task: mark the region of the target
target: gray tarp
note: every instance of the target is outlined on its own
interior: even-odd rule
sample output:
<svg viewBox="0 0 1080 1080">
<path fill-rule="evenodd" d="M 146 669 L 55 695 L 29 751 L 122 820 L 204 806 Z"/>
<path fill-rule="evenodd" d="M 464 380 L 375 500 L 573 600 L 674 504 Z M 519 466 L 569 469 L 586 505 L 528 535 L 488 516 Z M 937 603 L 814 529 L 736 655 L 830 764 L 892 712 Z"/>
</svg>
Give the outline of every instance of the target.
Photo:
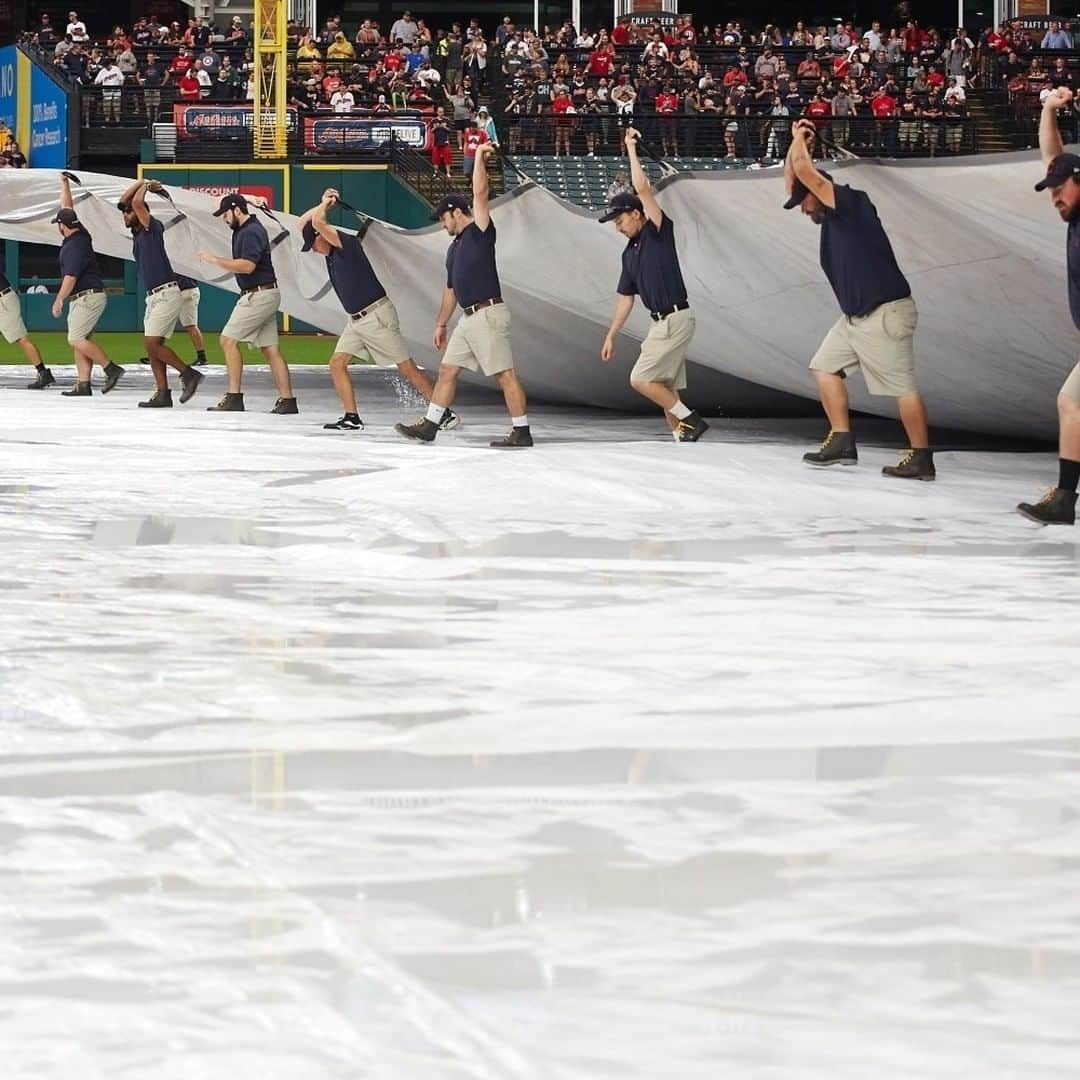
<svg viewBox="0 0 1080 1080">
<path fill-rule="evenodd" d="M 1068 313 L 1064 280 L 1064 225 L 1032 184 L 1043 173 L 1036 154 L 1019 154 L 942 163 L 894 164 L 851 162 L 833 167 L 835 179 L 868 190 L 878 208 L 920 306 L 919 378 L 935 424 L 999 434 L 1052 437 L 1056 427 L 1055 392 L 1072 364 L 1077 338 Z M 783 213 L 782 177 L 772 171 L 681 175 L 661 185 L 658 200 L 676 224 L 681 260 L 699 327 L 691 351 L 691 401 L 733 410 L 791 408 L 790 394 L 815 397 L 806 363 L 839 311 L 817 263 L 818 229 L 796 212 Z M 623 335 L 615 364 L 602 365 L 597 356 L 613 304 L 623 238 L 539 187 L 528 185 L 495 203 L 500 274 L 513 315 L 515 360 L 531 394 L 548 400 L 631 408 L 641 403 L 624 385 L 636 344 L 650 325 L 639 304 Z M 441 289 L 447 236 L 437 227 L 411 232 L 376 222 L 364 238 L 367 251 L 401 314 L 404 333 L 418 360 L 433 367 L 438 361 L 429 339 Z M 331 333 L 340 330 L 345 318 L 328 285 L 322 258 L 301 254 L 293 216 L 277 214 L 292 235 L 274 251 L 286 311 Z M 56 244 L 59 238 L 49 219 L 55 210 L 58 174 L 52 170 L 0 171 L 0 236 Z M 228 229 L 209 215 L 216 202 L 201 193 L 169 189 L 187 219 L 169 226 L 168 244 L 176 269 L 230 289 L 232 282 L 196 259 L 200 247 L 227 254 Z M 87 172 L 77 193 L 78 210 L 102 253 L 130 257 L 130 241 L 114 203 L 127 181 Z M 892 402 L 868 396 L 858 376 L 849 382 L 854 407 L 893 416 Z M 168 224 L 174 216 L 167 201 L 151 198 L 155 211 Z M 279 227 L 264 218 L 272 237 Z"/>
</svg>

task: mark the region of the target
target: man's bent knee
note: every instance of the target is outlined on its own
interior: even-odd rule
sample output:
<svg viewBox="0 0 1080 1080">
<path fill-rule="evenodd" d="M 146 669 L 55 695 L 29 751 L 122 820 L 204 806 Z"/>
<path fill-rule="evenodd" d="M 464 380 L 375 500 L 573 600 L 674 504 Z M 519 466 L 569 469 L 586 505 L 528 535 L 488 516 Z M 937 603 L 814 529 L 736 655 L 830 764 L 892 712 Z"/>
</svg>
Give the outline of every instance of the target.
<svg viewBox="0 0 1080 1080">
<path fill-rule="evenodd" d="M 1062 419 L 1066 419 L 1073 422 L 1080 421 L 1080 403 L 1067 394 L 1062 393 L 1057 397 L 1057 402 L 1059 414 Z"/>
</svg>

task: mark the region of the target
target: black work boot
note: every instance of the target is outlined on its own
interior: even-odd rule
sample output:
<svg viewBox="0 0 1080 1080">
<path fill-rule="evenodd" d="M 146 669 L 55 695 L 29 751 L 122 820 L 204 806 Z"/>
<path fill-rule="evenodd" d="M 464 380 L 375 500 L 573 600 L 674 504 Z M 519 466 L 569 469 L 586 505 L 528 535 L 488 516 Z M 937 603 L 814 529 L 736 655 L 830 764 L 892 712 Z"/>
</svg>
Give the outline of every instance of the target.
<svg viewBox="0 0 1080 1080">
<path fill-rule="evenodd" d="M 802 455 L 804 463 L 814 467 L 826 467 L 836 465 L 857 465 L 858 459 L 855 439 L 852 432 L 840 432 L 831 430 L 818 451 Z"/>
<path fill-rule="evenodd" d="M 193 368 L 189 366 L 180 373 L 180 379 L 182 386 L 182 392 L 180 398 L 180 403 L 185 404 L 196 393 L 205 376 Z"/>
<path fill-rule="evenodd" d="M 1043 525 L 1075 525 L 1075 508 L 1077 500 L 1077 492 L 1059 488 L 1053 488 L 1048 490 L 1042 499 L 1036 504 L 1021 503 L 1017 507 L 1018 512 L 1029 519 Z"/>
<path fill-rule="evenodd" d="M 111 362 L 105 367 L 104 372 L 106 377 L 105 382 L 102 388 L 102 393 L 106 394 L 115 388 L 120 379 L 126 374 L 125 368 L 113 362 Z"/>
<path fill-rule="evenodd" d="M 534 445 L 529 426 L 513 426 L 507 436 L 502 439 L 491 441 L 489 445 L 493 448 L 505 449 L 516 448 L 528 448 Z"/>
<path fill-rule="evenodd" d="M 72 389 L 62 392 L 62 396 L 92 396 L 92 387 L 90 381 L 77 381 Z"/>
<path fill-rule="evenodd" d="M 356 413 L 345 413 L 340 419 L 335 422 L 323 424 L 323 429 L 333 431 L 362 431 L 365 425 Z"/>
<path fill-rule="evenodd" d="M 461 422 L 459 416 L 450 409 L 448 407 L 444 412 L 442 417 L 438 425 L 439 431 L 446 431 L 453 430 L 459 427 Z"/>
<path fill-rule="evenodd" d="M 171 389 L 157 389 L 150 399 L 138 403 L 138 407 L 143 408 L 171 408 L 173 405 L 171 393 Z"/>
<path fill-rule="evenodd" d="M 407 438 L 425 442 L 433 442 L 439 429 L 437 425 L 425 417 L 410 425 L 399 423 L 395 425 L 395 431 Z"/>
<path fill-rule="evenodd" d="M 932 481 L 936 479 L 936 472 L 932 452 L 928 449 L 907 449 L 896 466 L 885 466 L 882 470 L 883 475 L 899 478 L 903 478 L 927 481 Z"/>
<path fill-rule="evenodd" d="M 245 411 L 244 401 L 242 393 L 235 393 L 227 392 L 216 406 L 207 407 L 207 411 L 221 411 L 225 412 L 234 411 Z"/>
<path fill-rule="evenodd" d="M 679 442 L 696 442 L 709 429 L 709 425 L 704 421 L 696 411 L 692 411 L 688 416 L 678 421 L 677 426 L 673 430 L 674 439 Z"/>
<path fill-rule="evenodd" d="M 36 390 L 44 389 L 51 385 L 55 384 L 56 380 L 48 367 L 41 366 L 37 368 L 37 375 L 35 381 L 28 385 L 27 389 Z"/>
<path fill-rule="evenodd" d="M 299 413 L 296 397 L 285 398 L 280 396 L 271 410 L 271 414 L 284 415 L 293 415 Z"/>
</svg>

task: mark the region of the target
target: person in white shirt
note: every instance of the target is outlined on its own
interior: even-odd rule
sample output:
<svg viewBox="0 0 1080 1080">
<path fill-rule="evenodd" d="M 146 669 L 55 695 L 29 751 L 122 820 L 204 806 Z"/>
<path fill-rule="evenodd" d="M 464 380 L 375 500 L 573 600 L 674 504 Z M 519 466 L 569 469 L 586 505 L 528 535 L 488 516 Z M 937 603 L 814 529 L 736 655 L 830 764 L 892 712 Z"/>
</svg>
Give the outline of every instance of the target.
<svg viewBox="0 0 1080 1080">
<path fill-rule="evenodd" d="M 955 101 L 958 105 L 964 105 L 966 102 L 966 92 L 964 87 L 959 81 L 954 78 L 950 78 L 950 83 L 944 94 L 943 100 L 947 103 Z"/>
<path fill-rule="evenodd" d="M 331 101 L 331 105 L 336 113 L 347 113 L 352 111 L 355 105 L 355 100 L 353 94 L 347 89 L 340 89 L 333 94 Z"/>
<path fill-rule="evenodd" d="M 103 118 L 106 123 L 119 124 L 121 108 L 121 88 L 125 81 L 124 76 L 112 57 L 108 57 L 103 60 L 103 65 L 94 80 L 94 84 L 101 87 Z"/>
<path fill-rule="evenodd" d="M 581 33 L 577 37 L 575 43 L 576 48 L 592 49 L 595 45 L 595 39 L 592 33 L 583 28 Z"/>
<path fill-rule="evenodd" d="M 391 28 L 389 40 L 391 44 L 400 39 L 404 44 L 411 46 L 418 34 L 418 28 L 410 12 L 406 11 L 401 18 L 394 22 Z"/>
<path fill-rule="evenodd" d="M 883 47 L 883 43 L 881 35 L 881 25 L 879 21 L 874 21 L 869 29 L 863 36 L 864 40 L 868 40 L 870 48 L 874 54 Z"/>
<path fill-rule="evenodd" d="M 200 83 L 200 99 L 208 99 L 212 88 L 212 78 L 202 65 L 201 61 L 197 59 L 193 62 L 191 70 L 192 75 Z"/>
<path fill-rule="evenodd" d="M 85 24 L 79 19 L 78 14 L 74 11 L 70 11 L 68 14 L 69 21 L 65 33 L 70 36 L 73 42 L 77 42 L 84 43 L 88 42 L 89 38 Z"/>
<path fill-rule="evenodd" d="M 430 61 L 425 61 L 417 71 L 415 77 L 415 81 L 428 91 L 441 83 L 441 75 L 437 70 L 430 66 Z"/>
</svg>

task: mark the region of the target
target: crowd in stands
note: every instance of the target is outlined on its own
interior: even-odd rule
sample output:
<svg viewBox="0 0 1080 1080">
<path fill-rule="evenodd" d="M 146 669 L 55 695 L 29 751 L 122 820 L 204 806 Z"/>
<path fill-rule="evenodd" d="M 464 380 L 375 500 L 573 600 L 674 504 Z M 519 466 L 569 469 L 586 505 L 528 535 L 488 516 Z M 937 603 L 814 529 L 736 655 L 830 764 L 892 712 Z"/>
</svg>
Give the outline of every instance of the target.
<svg viewBox="0 0 1080 1080">
<path fill-rule="evenodd" d="M 621 149 L 620 126 L 633 118 L 667 156 L 713 155 L 758 159 L 784 156 L 795 117 L 811 116 L 827 143 L 877 152 L 933 153 L 965 149 L 968 89 L 981 85 L 1007 85 L 1018 110 L 1037 103 L 1040 90 L 1074 80 L 1067 63 L 1043 65 L 1031 51 L 1073 48 L 1070 32 L 1056 25 L 1039 38 L 1015 25 L 994 28 L 975 41 L 962 29 L 944 33 L 914 24 L 885 29 L 878 21 L 863 29 L 847 23 L 752 30 L 735 21 L 697 27 L 690 16 L 678 16 L 673 27 L 630 25 L 580 31 L 568 23 L 536 33 L 505 18 L 489 38 L 477 20 L 433 30 L 406 12 L 385 30 L 367 18 L 355 30 L 333 16 L 316 32 L 290 21 L 287 99 L 300 112 L 382 116 L 411 111 L 437 116 L 435 168 L 444 168 L 445 148 L 455 142 L 464 151 L 479 135 L 504 142 L 510 153 L 617 154 Z M 96 41 L 73 10 L 62 30 L 46 13 L 26 40 L 84 89 L 84 123 L 110 125 L 167 119 L 173 101 L 225 103 L 252 99 L 256 75 L 249 27 L 236 15 L 225 32 L 196 19 L 166 24 L 149 15 Z"/>
</svg>

